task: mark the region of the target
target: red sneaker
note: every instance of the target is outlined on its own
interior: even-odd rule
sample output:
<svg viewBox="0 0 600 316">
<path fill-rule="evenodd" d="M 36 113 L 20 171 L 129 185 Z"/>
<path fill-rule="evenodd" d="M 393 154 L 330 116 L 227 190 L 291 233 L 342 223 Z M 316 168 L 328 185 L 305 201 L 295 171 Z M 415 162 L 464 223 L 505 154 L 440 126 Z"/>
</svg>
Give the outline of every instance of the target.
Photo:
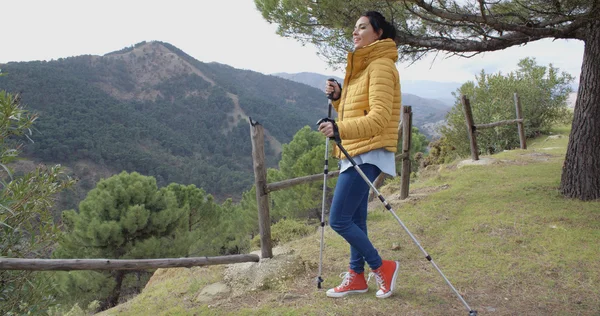
<svg viewBox="0 0 600 316">
<path fill-rule="evenodd" d="M 376 298 L 386 298 L 392 295 L 394 289 L 399 268 L 399 262 L 387 260 L 383 260 L 382 264 L 379 268 L 372 271 L 369 275 L 369 280 L 372 275 L 375 276 L 379 289 L 376 293 Z"/>
<path fill-rule="evenodd" d="M 326 294 L 329 297 L 343 297 L 349 294 L 353 294 L 364 293 L 368 291 L 368 287 L 367 283 L 365 279 L 364 272 L 360 273 L 357 273 L 351 269 L 350 270 L 339 275 L 344 278 L 343 279 L 342 283 L 338 286 L 327 291 Z"/>
</svg>

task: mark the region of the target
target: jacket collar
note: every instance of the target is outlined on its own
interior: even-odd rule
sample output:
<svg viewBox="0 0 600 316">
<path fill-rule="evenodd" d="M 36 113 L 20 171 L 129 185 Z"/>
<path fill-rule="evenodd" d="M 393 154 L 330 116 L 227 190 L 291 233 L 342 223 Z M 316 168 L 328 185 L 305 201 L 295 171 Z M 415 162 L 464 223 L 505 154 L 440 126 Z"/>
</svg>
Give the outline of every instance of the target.
<svg viewBox="0 0 600 316">
<path fill-rule="evenodd" d="M 346 76 L 350 76 L 366 68 L 373 60 L 381 58 L 388 58 L 395 62 L 398 60 L 398 51 L 395 42 L 391 39 L 385 39 L 376 41 L 364 47 L 358 48 L 353 52 L 348 52 L 348 63 L 346 71 Z M 348 82 L 348 78 L 344 81 Z"/>
</svg>

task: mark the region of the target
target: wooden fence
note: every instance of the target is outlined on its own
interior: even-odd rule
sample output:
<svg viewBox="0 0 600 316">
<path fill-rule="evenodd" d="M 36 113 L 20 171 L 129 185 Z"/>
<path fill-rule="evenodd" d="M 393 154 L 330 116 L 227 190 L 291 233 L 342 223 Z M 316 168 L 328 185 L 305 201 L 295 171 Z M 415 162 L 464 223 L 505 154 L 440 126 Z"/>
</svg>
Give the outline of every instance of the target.
<svg viewBox="0 0 600 316">
<path fill-rule="evenodd" d="M 264 130 L 260 123 L 249 118 L 252 147 L 253 166 L 255 178 L 256 195 L 258 212 L 259 230 L 261 245 L 261 258 L 273 258 L 270 224 L 271 226 L 270 213 L 268 199 L 268 193 L 287 188 L 300 184 L 323 180 L 323 173 L 295 178 L 273 183 L 268 183 L 267 178 L 264 149 Z M 402 159 L 401 186 L 401 199 L 408 197 L 410 178 L 410 142 L 412 126 L 412 108 L 409 106 L 402 106 L 402 120 L 398 130 L 401 134 L 402 142 L 402 153 L 395 157 Z M 373 182 L 377 186 L 383 182 L 383 174 Z M 339 175 L 339 171 L 328 172 L 328 177 L 335 177 Z"/>
<path fill-rule="evenodd" d="M 463 106 L 467 130 L 469 138 L 472 160 L 479 160 L 479 157 L 477 143 L 477 130 L 512 124 L 517 124 L 518 132 L 520 140 L 520 149 L 526 149 L 526 143 L 523 122 L 520 99 L 517 93 L 514 93 L 514 100 L 516 111 L 516 119 L 512 120 L 508 120 L 484 124 L 479 124 L 477 125 L 474 123 L 472 111 L 469 99 L 464 95 L 461 96 L 461 102 Z"/>
<path fill-rule="evenodd" d="M 0 270 L 59 270 L 63 271 L 78 270 L 136 270 L 181 267 L 188 267 L 247 262 L 259 262 L 260 256 L 252 254 L 245 254 L 215 257 L 204 257 L 153 259 L 40 259 L 0 258 Z M 253 166 L 255 179 L 261 246 L 261 258 L 273 258 L 268 197 L 268 193 L 301 184 L 323 179 L 323 174 L 312 175 L 271 183 L 267 183 L 264 147 L 264 131 L 261 125 L 250 118 Z M 402 159 L 401 199 L 408 197 L 410 174 L 410 142 L 412 122 L 412 112 L 410 106 L 404 106 L 402 110 L 402 123 L 399 127 L 399 131 L 402 135 L 402 153 L 395 157 Z M 335 177 L 339 175 L 339 171 L 328 172 L 328 177 Z M 374 182 L 379 185 L 384 181 L 382 176 Z"/>
</svg>

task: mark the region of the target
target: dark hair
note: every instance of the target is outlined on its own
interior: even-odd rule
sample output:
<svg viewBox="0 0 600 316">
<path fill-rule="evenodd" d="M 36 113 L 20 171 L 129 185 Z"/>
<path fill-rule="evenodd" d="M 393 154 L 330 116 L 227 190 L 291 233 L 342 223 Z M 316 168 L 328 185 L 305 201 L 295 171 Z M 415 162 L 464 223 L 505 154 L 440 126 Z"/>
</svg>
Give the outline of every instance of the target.
<svg viewBox="0 0 600 316">
<path fill-rule="evenodd" d="M 383 30 L 383 32 L 379 39 L 385 39 L 390 38 L 395 40 L 396 34 L 396 30 L 393 24 L 387 21 L 384 16 L 380 13 L 376 11 L 369 11 L 362 15 L 368 18 L 371 25 L 377 34 L 379 30 Z"/>
</svg>

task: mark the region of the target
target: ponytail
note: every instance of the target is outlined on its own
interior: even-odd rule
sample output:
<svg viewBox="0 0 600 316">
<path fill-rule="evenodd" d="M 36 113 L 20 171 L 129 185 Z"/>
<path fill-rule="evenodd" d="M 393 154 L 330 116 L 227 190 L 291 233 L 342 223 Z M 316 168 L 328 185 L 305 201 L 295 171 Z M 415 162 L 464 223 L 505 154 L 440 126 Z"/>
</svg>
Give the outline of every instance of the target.
<svg viewBox="0 0 600 316">
<path fill-rule="evenodd" d="M 363 16 L 367 17 L 375 32 L 379 33 L 379 29 L 383 31 L 379 39 L 381 40 L 389 38 L 395 41 L 396 34 L 396 30 L 393 24 L 387 21 L 384 16 L 380 13 L 376 11 L 367 11 Z"/>
</svg>

